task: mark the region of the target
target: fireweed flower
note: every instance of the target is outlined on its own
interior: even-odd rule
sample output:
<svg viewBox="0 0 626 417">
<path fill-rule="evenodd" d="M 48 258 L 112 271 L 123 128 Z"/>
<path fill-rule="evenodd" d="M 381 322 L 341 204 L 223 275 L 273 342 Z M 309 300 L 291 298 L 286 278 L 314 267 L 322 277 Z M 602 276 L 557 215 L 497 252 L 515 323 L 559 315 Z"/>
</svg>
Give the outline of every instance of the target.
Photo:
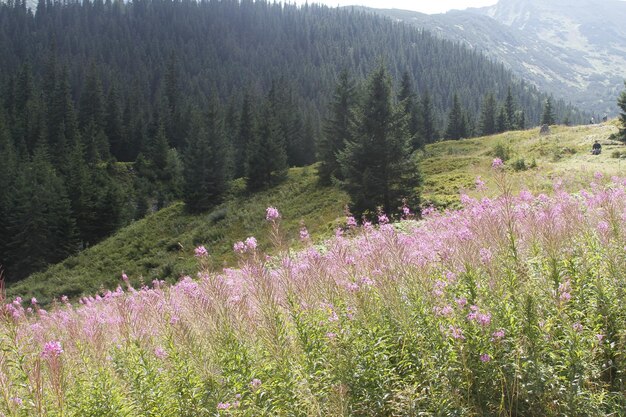
<svg viewBox="0 0 626 417">
<path fill-rule="evenodd" d="M 159 359 L 163 359 L 167 358 L 168 354 L 167 353 L 162 347 L 159 346 L 155 348 L 154 351 L 155 356 Z"/>
<path fill-rule="evenodd" d="M 504 165 L 503 161 L 499 158 L 494 158 L 491 165 L 493 169 L 500 169 L 504 167 Z"/>
<path fill-rule="evenodd" d="M 45 343 L 44 347 L 40 355 L 45 359 L 51 359 L 59 357 L 64 351 L 60 342 L 58 341 L 50 341 Z"/>
<path fill-rule="evenodd" d="M 248 237 L 245 241 L 245 245 L 247 250 L 249 250 L 254 251 L 257 247 L 257 241 L 255 237 Z"/>
<path fill-rule="evenodd" d="M 208 256 L 208 252 L 206 248 L 202 245 L 195 248 L 195 256 L 198 257 L 204 257 Z"/>
<path fill-rule="evenodd" d="M 246 249 L 246 245 L 245 244 L 243 241 L 237 241 L 233 246 L 233 248 L 234 252 L 239 253 L 244 253 Z"/>
<path fill-rule="evenodd" d="M 256 378 L 254 378 L 250 383 L 250 387 L 254 390 L 256 390 L 261 386 L 262 382 L 260 379 Z"/>
<path fill-rule="evenodd" d="M 491 358 L 489 354 L 481 354 L 480 356 L 480 360 L 484 363 L 491 361 Z"/>
<path fill-rule="evenodd" d="M 577 332 L 582 332 L 583 330 L 583 325 L 579 322 L 577 322 L 572 325 L 573 330 Z"/>
<path fill-rule="evenodd" d="M 310 239 L 309 233 L 306 227 L 302 227 L 299 233 L 301 242 L 302 241 L 306 241 Z"/>
<path fill-rule="evenodd" d="M 477 190 L 483 190 L 486 188 L 485 183 L 481 178 L 481 176 L 477 176 L 475 180 L 475 186 Z"/>
<path fill-rule="evenodd" d="M 348 216 L 346 220 L 346 223 L 348 227 L 357 227 L 357 223 L 355 218 L 352 216 Z"/>
<path fill-rule="evenodd" d="M 505 331 L 502 329 L 500 329 L 492 333 L 492 341 L 499 340 L 505 337 Z"/>
<path fill-rule="evenodd" d="M 266 210 L 266 220 L 269 221 L 274 222 L 281 218 L 279 211 L 274 207 L 268 207 Z"/>
<path fill-rule="evenodd" d="M 227 402 L 223 403 L 224 402 L 221 402 L 217 404 L 217 409 L 220 410 L 227 410 L 231 407 L 231 403 Z"/>
</svg>

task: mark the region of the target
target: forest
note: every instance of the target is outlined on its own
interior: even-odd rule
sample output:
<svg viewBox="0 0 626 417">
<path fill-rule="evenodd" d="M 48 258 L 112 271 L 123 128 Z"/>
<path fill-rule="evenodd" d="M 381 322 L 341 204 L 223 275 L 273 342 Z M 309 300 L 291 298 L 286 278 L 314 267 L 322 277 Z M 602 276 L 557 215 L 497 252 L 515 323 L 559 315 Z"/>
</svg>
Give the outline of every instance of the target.
<svg viewBox="0 0 626 417">
<path fill-rule="evenodd" d="M 359 11 L 310 5 L 300 7 L 259 1 L 137 1 L 53 2 L 41 0 L 33 11 L 22 1 L 0 4 L 0 261 L 7 279 L 15 281 L 98 242 L 121 227 L 182 198 L 190 211 L 202 211 L 218 203 L 231 178 L 245 178 L 250 193 L 279 183 L 290 166 L 306 166 L 319 160 L 321 181 L 350 180 L 349 168 L 334 172 L 336 151 L 327 151 L 338 132 L 332 128 L 341 111 L 336 100 L 343 81 L 354 80 L 353 103 L 364 103 L 377 73 L 386 91 L 388 104 L 402 109 L 408 142 L 397 148 L 412 152 L 440 138 L 455 139 L 538 125 L 547 102 L 557 122 L 582 122 L 583 116 L 575 108 L 541 94 L 531 85 L 516 79 L 500 64 L 489 61 L 480 54 L 411 27 Z M 362 134 L 367 125 L 353 126 L 350 134 Z M 350 154 L 343 155 L 344 166 L 349 166 Z"/>
</svg>

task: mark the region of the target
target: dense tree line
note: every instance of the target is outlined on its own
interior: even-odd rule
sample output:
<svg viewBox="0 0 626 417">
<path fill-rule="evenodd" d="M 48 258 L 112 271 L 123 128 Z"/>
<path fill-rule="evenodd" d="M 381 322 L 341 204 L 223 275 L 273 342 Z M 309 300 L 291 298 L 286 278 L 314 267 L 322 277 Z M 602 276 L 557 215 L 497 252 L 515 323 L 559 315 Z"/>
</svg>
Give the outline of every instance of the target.
<svg viewBox="0 0 626 417">
<path fill-rule="evenodd" d="M 619 116 L 619 121 L 621 122 L 621 126 L 618 134 L 617 139 L 625 143 L 626 143 L 626 89 L 620 95 L 618 99 L 618 105 L 621 110 Z M 626 87 L 626 81 L 625 84 Z"/>
<path fill-rule="evenodd" d="M 503 66 L 489 61 L 477 53 L 414 28 L 355 10 L 231 0 L 194 2 L 164 0 L 57 2 L 40 0 L 34 12 L 21 0 L 0 4 L 0 202 L 0 260 L 10 279 L 18 279 L 104 238 L 121 226 L 182 197 L 190 211 L 203 211 L 220 201 L 229 179 L 244 177 L 250 192 L 270 186 L 283 179 L 288 167 L 314 163 L 318 146 L 320 159 L 333 156 L 363 147 L 366 88 L 359 88 L 365 96 L 347 97 L 348 103 L 337 102 L 337 97 L 355 87 L 349 77 L 360 80 L 383 59 L 389 72 L 379 76 L 381 90 L 392 92 L 392 80 L 398 80 L 397 94 L 389 99 L 395 116 L 398 105 L 405 117 L 389 126 L 394 138 L 377 138 L 405 150 L 397 137 L 408 137 L 409 149 L 416 149 L 449 133 L 448 112 L 455 112 L 466 127 L 459 137 L 475 135 L 480 98 L 490 90 L 497 101 L 511 96 L 529 124 L 538 124 L 545 96 L 529 85 L 515 80 Z M 336 161 L 321 165 L 320 174 L 325 182 L 357 183 Z M 557 101 L 554 112 L 578 117 L 577 111 Z M 340 115 L 339 107 L 359 105 L 362 110 Z M 341 142 L 333 144 L 327 133 L 332 130 L 341 135 Z M 396 204 L 390 196 L 382 205 Z"/>
</svg>

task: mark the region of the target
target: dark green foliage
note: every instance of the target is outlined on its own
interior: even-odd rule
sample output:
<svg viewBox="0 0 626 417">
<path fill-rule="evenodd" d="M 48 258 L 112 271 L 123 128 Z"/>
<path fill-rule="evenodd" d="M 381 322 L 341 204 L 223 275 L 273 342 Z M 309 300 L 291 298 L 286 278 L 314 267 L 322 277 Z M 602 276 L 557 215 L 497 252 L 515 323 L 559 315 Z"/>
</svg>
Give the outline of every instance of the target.
<svg viewBox="0 0 626 417">
<path fill-rule="evenodd" d="M 484 136 L 494 134 L 496 131 L 496 124 L 495 120 L 496 108 L 496 102 L 493 93 L 488 93 L 483 100 L 481 108 L 481 113 L 480 117 L 479 126 L 480 134 Z"/>
<path fill-rule="evenodd" d="M 375 213 L 378 208 L 391 215 L 398 211 L 404 199 L 414 206 L 420 201 L 416 188 L 420 182 L 418 168 L 411 150 L 410 137 L 407 127 L 407 118 L 402 107 L 393 105 L 392 98 L 391 79 L 382 64 L 369 78 L 366 85 L 364 96 L 358 107 L 353 139 L 348 141 L 344 150 L 338 154 L 344 178 L 342 185 L 351 197 L 351 210 L 357 215 Z"/>
<path fill-rule="evenodd" d="M 516 112 L 516 105 L 512 93 L 510 85 L 507 92 L 506 100 L 505 98 L 504 108 L 506 113 L 506 119 L 507 125 L 506 130 L 508 130 L 516 128 L 516 120 L 515 116 Z"/>
<path fill-rule="evenodd" d="M 434 143 L 437 138 L 437 133 L 435 127 L 433 109 L 429 92 L 427 90 L 423 93 L 420 104 L 421 114 L 420 120 L 421 130 L 421 135 L 426 143 Z"/>
<path fill-rule="evenodd" d="M 621 110 L 619 117 L 619 121 L 621 122 L 621 126 L 618 135 L 618 140 L 623 141 L 621 142 L 626 142 L 626 89 L 621 94 L 618 100 L 618 105 Z M 626 86 L 626 81 L 625 84 Z"/>
<path fill-rule="evenodd" d="M 70 202 L 61 178 L 53 168 L 44 145 L 36 150 L 31 161 L 23 161 L 21 168 L 17 173 L 12 209 L 7 218 L 8 228 L 8 236 L 14 237 L 7 246 L 7 257 L 10 262 L 7 266 L 9 280 L 22 278 L 48 264 L 60 261 L 78 249 L 75 224 L 72 216 Z"/>
<path fill-rule="evenodd" d="M 540 122 L 543 126 L 544 124 L 548 125 L 554 125 L 556 122 L 553 108 L 552 107 L 552 100 L 549 98 L 547 98 L 544 103 L 543 111 Z"/>
<path fill-rule="evenodd" d="M 501 133 L 507 130 L 508 130 L 509 127 L 506 108 L 503 106 L 501 106 L 498 112 L 496 119 L 496 131 L 497 133 Z"/>
<path fill-rule="evenodd" d="M 195 111 L 192 120 L 192 126 L 187 140 L 188 146 L 184 155 L 184 190 L 183 197 L 187 210 L 191 212 L 199 212 L 204 211 L 220 202 L 227 187 L 227 171 L 228 167 L 227 156 L 227 148 L 225 144 L 225 135 L 218 111 L 217 103 L 213 101 L 210 105 L 206 116 L 201 118 L 199 111 Z"/>
<path fill-rule="evenodd" d="M 458 94 L 454 93 L 453 100 L 452 108 L 449 113 L 447 125 L 444 137 L 447 139 L 452 139 L 456 140 L 468 137 L 467 130 L 467 122 L 459 100 Z"/>
<path fill-rule="evenodd" d="M 425 141 L 421 135 L 422 131 L 420 123 L 420 115 L 419 102 L 413 89 L 412 81 L 409 73 L 405 71 L 402 76 L 398 97 L 398 101 L 403 108 L 408 120 L 408 130 L 411 137 L 411 142 L 414 149 L 423 148 L 425 144 Z"/>
<path fill-rule="evenodd" d="M 516 112 L 515 120 L 516 128 L 520 130 L 524 130 L 526 127 L 526 119 L 524 110 L 520 110 Z"/>
<path fill-rule="evenodd" d="M 339 163 L 337 159 L 338 155 L 345 147 L 346 143 L 352 139 L 352 134 L 354 126 L 354 107 L 356 103 L 356 96 L 354 83 L 346 70 L 341 72 L 330 107 L 330 115 L 325 122 L 323 134 L 318 146 L 318 157 L 320 161 L 318 172 L 321 184 L 326 185 L 330 184 L 335 180 L 341 180 L 343 177 Z"/>
<path fill-rule="evenodd" d="M 233 154 L 234 156 L 234 178 L 244 177 L 247 172 L 247 157 L 250 147 L 253 147 L 257 139 L 257 125 L 256 110 L 253 104 L 253 99 L 247 91 L 243 99 L 240 117 L 238 133 L 235 137 Z"/>
</svg>

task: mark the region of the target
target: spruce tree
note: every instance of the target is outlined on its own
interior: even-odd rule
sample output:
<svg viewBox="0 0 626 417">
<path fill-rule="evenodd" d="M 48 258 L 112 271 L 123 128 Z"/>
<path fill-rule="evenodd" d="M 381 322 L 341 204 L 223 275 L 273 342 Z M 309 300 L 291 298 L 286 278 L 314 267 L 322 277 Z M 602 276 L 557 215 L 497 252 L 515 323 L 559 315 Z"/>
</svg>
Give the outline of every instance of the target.
<svg viewBox="0 0 626 417">
<path fill-rule="evenodd" d="M 18 162 L 17 157 L 12 141 L 9 136 L 8 130 L 5 127 L 4 117 L 0 106 L 0 155 L 2 155 L 2 162 L 0 165 L 0 268 L 6 267 L 12 260 L 8 258 L 7 253 L 9 242 L 13 241 L 15 237 L 10 235 L 8 228 L 9 227 L 8 218 L 9 214 L 13 212 L 14 192 L 14 184 L 17 173 Z"/>
<path fill-rule="evenodd" d="M 421 134 L 422 137 L 426 143 L 434 143 L 437 138 L 437 133 L 435 128 L 434 115 L 430 94 L 428 91 L 425 91 L 421 99 L 420 106 L 421 116 L 420 118 Z"/>
<path fill-rule="evenodd" d="M 320 183 L 324 185 L 330 185 L 333 181 L 343 179 L 343 177 L 338 159 L 338 154 L 343 151 L 346 143 L 352 139 L 352 133 L 354 125 L 354 108 L 356 101 L 355 87 L 353 82 L 350 77 L 348 72 L 345 70 L 340 73 L 332 101 L 330 105 L 330 114 L 324 123 L 323 133 L 318 144 L 318 156 L 319 162 L 318 172 Z"/>
<path fill-rule="evenodd" d="M 516 111 L 516 107 L 514 99 L 511 92 L 511 88 L 509 85 L 508 89 L 507 94 L 505 101 L 504 106 L 506 113 L 506 122 L 507 126 L 505 130 L 510 130 L 516 128 L 516 117 L 515 119 Z"/>
<path fill-rule="evenodd" d="M 479 124 L 480 134 L 484 136 L 491 135 L 496 132 L 496 122 L 495 118 L 496 110 L 496 102 L 493 93 L 489 93 L 485 95 L 481 108 L 481 112 Z"/>
<path fill-rule="evenodd" d="M 358 215 L 372 215 L 379 208 L 389 214 L 395 213 L 402 205 L 402 200 L 407 198 L 410 204 L 415 204 L 420 200 L 416 188 L 419 183 L 419 174 L 414 156 L 411 151 L 410 137 L 407 127 L 407 119 L 403 109 L 399 106 L 393 106 L 392 99 L 391 81 L 384 66 L 380 65 L 369 77 L 364 95 L 358 109 L 353 138 L 339 154 L 339 159 L 344 177 L 341 184 L 350 196 L 352 212 Z"/>
<path fill-rule="evenodd" d="M 240 178 L 246 176 L 248 171 L 248 160 L 250 149 L 255 147 L 255 143 L 257 140 L 257 123 L 256 110 L 254 106 L 253 99 L 250 93 L 246 92 L 243 98 L 241 109 L 238 133 L 235 139 L 234 146 L 234 178 Z"/>
<path fill-rule="evenodd" d="M 504 106 L 501 106 L 498 112 L 496 119 L 496 132 L 499 133 L 505 132 L 508 128 L 508 125 L 506 109 Z"/>
<path fill-rule="evenodd" d="M 547 126 L 553 125 L 556 123 L 551 98 L 547 98 L 544 103 L 544 105 L 540 123 L 542 124 L 540 125 L 549 125 Z"/>
<path fill-rule="evenodd" d="M 619 117 L 619 121 L 621 122 L 621 127 L 618 134 L 618 140 L 626 143 L 626 89 L 621 94 L 618 99 L 618 105 L 621 109 Z M 625 84 L 626 87 L 626 81 Z"/>
<path fill-rule="evenodd" d="M 414 149 L 422 148 L 424 146 L 425 142 L 421 134 L 419 107 L 419 102 L 416 97 L 413 87 L 410 75 L 406 70 L 401 77 L 400 90 L 398 94 L 398 101 L 401 105 L 407 117 L 408 123 L 408 128 L 411 139 L 412 145 Z"/>
<path fill-rule="evenodd" d="M 526 127 L 526 119 L 524 110 L 520 110 L 516 112 L 515 122 L 516 124 L 516 128 L 519 130 L 524 130 Z"/>
<path fill-rule="evenodd" d="M 110 89 L 106 102 L 106 107 L 104 128 L 104 132 L 108 139 L 112 156 L 116 158 L 118 161 L 129 162 L 123 152 L 123 150 L 126 144 L 127 138 L 123 129 L 123 122 L 119 94 L 114 84 Z"/>
<path fill-rule="evenodd" d="M 453 104 L 452 108 L 449 113 L 448 117 L 448 121 L 444 137 L 447 139 L 457 140 L 464 137 L 467 137 L 467 129 L 466 122 L 462 108 L 457 94 L 455 93 L 453 97 Z"/>
<path fill-rule="evenodd" d="M 186 209 L 191 212 L 202 212 L 221 202 L 222 197 L 227 187 L 227 169 L 226 150 L 223 127 L 218 113 L 217 104 L 213 101 L 203 121 L 199 111 L 193 111 L 190 132 L 187 141 L 188 145 L 184 155 L 184 188 L 183 199 L 186 205 Z"/>
</svg>

